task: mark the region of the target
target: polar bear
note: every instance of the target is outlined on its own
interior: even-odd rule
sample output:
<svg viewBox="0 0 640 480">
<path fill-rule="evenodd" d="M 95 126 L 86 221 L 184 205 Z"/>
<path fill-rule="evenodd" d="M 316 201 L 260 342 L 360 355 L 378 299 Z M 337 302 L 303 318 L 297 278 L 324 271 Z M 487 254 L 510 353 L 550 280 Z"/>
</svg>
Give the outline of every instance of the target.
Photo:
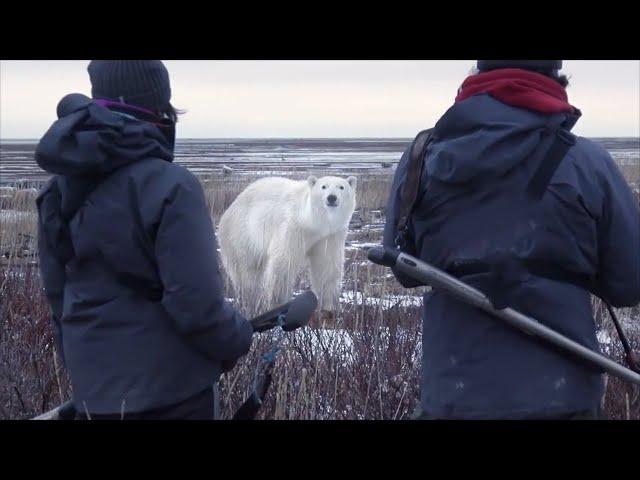
<svg viewBox="0 0 640 480">
<path fill-rule="evenodd" d="M 330 176 L 321 177 L 309 176 L 307 180 L 297 181 L 280 177 L 267 177 L 256 181 L 243 190 L 221 217 L 218 234 L 222 263 L 231 281 L 237 297 L 249 299 L 256 308 L 263 309 L 288 301 L 293 294 L 294 282 L 308 264 L 312 289 L 317 296 L 320 310 L 334 311 L 338 301 L 343 274 L 345 242 L 348 228 L 356 203 L 356 178 L 351 176 L 346 179 Z"/>
</svg>

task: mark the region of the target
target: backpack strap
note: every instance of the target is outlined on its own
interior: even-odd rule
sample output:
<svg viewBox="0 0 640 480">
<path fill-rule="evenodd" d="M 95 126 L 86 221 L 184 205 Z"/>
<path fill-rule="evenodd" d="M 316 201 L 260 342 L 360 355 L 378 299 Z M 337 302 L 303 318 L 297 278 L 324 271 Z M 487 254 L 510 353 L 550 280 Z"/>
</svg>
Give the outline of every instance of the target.
<svg viewBox="0 0 640 480">
<path fill-rule="evenodd" d="M 397 231 L 395 242 L 397 247 L 403 248 L 406 242 L 409 218 L 414 207 L 417 199 L 426 149 L 432 138 L 433 129 L 427 129 L 418 133 L 411 145 L 405 180 L 402 186 L 398 216 Z"/>
<path fill-rule="evenodd" d="M 570 149 L 576 142 L 576 136 L 564 128 L 560 128 L 555 131 L 555 135 L 552 143 L 526 188 L 527 194 L 531 196 L 533 200 L 539 202 L 547 190 L 553 176 L 558 167 Z M 527 260 L 523 262 L 527 270 L 535 275 L 558 281 L 572 284 L 592 292 L 597 295 L 595 280 L 586 275 L 570 272 L 553 263 L 540 260 Z"/>
<path fill-rule="evenodd" d="M 492 302 L 496 308 L 505 308 L 508 304 L 508 283 L 516 279 L 518 272 L 524 270 L 534 275 L 541 277 L 572 284 L 597 294 L 594 280 L 587 275 L 579 274 L 568 271 L 553 263 L 537 259 L 531 260 L 515 260 L 505 253 L 495 256 L 487 261 L 472 259 L 461 261 L 454 261 L 448 271 L 458 277 L 480 273 L 490 273 L 492 278 L 489 295 Z M 576 142 L 576 137 L 566 129 L 560 128 L 546 132 L 553 134 L 552 142 L 526 187 L 526 194 L 530 196 L 535 203 L 540 202 L 548 188 L 554 174 L 569 150 Z"/>
<path fill-rule="evenodd" d="M 566 129 L 560 128 L 555 131 L 555 137 L 546 155 L 541 162 L 537 170 L 534 174 L 527 187 L 527 193 L 532 196 L 535 200 L 540 200 L 546 191 L 553 175 L 571 147 L 576 144 L 576 137 Z"/>
</svg>

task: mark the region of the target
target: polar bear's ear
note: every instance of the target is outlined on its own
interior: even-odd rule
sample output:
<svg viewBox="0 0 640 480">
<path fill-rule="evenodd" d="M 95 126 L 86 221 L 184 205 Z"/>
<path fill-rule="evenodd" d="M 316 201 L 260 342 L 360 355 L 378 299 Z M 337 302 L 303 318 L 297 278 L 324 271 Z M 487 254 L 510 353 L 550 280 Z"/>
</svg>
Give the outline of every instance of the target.
<svg viewBox="0 0 640 480">
<path fill-rule="evenodd" d="M 357 181 L 356 177 L 352 176 L 349 176 L 347 179 L 347 181 L 352 188 L 355 188 Z"/>
<path fill-rule="evenodd" d="M 317 178 L 316 177 L 312 175 L 313 176 L 309 176 L 307 180 L 309 186 L 312 187 L 316 184 L 317 180 Z"/>
</svg>

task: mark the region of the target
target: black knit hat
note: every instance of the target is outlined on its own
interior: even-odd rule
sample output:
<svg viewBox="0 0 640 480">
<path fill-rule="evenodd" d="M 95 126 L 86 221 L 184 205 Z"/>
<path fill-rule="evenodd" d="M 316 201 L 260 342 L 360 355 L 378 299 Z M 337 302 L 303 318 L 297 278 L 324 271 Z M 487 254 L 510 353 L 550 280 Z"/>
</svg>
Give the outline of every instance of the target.
<svg viewBox="0 0 640 480">
<path fill-rule="evenodd" d="M 92 97 L 109 99 L 143 107 L 155 111 L 161 111 L 169 105 L 171 93 L 168 71 L 160 60 L 92 60 L 87 68 L 92 86 Z"/>
<path fill-rule="evenodd" d="M 515 68 L 546 72 L 550 72 L 562 69 L 563 60 L 477 60 L 477 67 L 479 71 L 486 71 L 505 68 Z"/>
</svg>

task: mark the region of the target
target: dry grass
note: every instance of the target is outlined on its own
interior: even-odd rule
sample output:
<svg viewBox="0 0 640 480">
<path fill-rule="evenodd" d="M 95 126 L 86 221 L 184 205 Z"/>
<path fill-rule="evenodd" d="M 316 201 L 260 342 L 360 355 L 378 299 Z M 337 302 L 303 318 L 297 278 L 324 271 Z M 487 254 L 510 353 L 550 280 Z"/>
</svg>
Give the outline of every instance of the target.
<svg viewBox="0 0 640 480">
<path fill-rule="evenodd" d="M 38 191 L 34 188 L 0 187 L 0 263 L 7 264 L 17 259 L 24 259 L 35 256 L 37 236 L 37 215 L 35 205 L 35 199 Z"/>
<path fill-rule="evenodd" d="M 405 419 L 416 405 L 419 395 L 421 333 L 420 306 L 402 304 L 400 296 L 409 294 L 383 268 L 366 262 L 366 252 L 357 248 L 348 248 L 344 290 L 354 296 L 361 295 L 359 303 L 342 303 L 335 330 L 308 328 L 287 336 L 277 358 L 271 390 L 258 418 L 281 419 Z M 0 241 L 3 256 L 0 274 L 0 418 L 29 418 L 51 408 L 70 396 L 70 385 L 65 373 L 54 362 L 54 349 L 49 322 L 49 309 L 43 294 L 37 268 L 37 254 L 35 246 L 35 207 L 32 193 L 2 191 L 2 209 L 21 213 L 1 216 Z M 379 242 L 382 234 L 380 221 L 391 179 L 388 174 L 359 175 L 359 211 L 365 227 L 350 233 L 348 242 Z M 222 416 L 227 419 L 248 395 L 256 363 L 260 355 L 268 351 L 277 337 L 276 332 L 257 335 L 249 355 L 239 361 L 235 369 L 221 378 Z M 216 221 L 241 190 L 258 176 L 220 176 L 202 178 L 210 210 Z M 606 412 L 612 418 L 640 418 L 640 401 L 637 390 L 615 379 L 609 379 L 604 402 Z M 621 316 L 640 320 L 640 308 L 621 311 Z M 611 329 L 600 307 L 596 304 L 597 323 Z M 640 347 L 640 332 L 636 330 L 631 333 L 636 347 Z M 375 299 L 396 299 L 396 304 L 382 305 Z M 621 360 L 621 350 L 612 347 L 611 355 Z M 307 172 L 295 172 L 291 177 L 303 179 Z M 303 277 L 297 287 L 308 287 Z M 249 306 L 240 304 L 238 308 L 246 311 Z"/>
<path fill-rule="evenodd" d="M 265 176 L 256 173 L 254 174 L 206 175 L 201 177 L 206 199 L 213 218 L 217 221 L 225 210 L 229 207 L 238 194 L 252 182 Z M 379 172 L 375 173 L 358 174 L 357 192 L 359 209 L 365 214 L 370 211 L 384 209 L 387 200 L 392 178 L 389 174 Z M 278 171 L 278 176 L 284 176 L 296 180 L 303 180 L 312 174 L 318 176 L 339 175 L 334 171 L 313 170 L 286 173 Z M 338 174 L 346 178 L 352 172 L 346 171 Z"/>
</svg>

